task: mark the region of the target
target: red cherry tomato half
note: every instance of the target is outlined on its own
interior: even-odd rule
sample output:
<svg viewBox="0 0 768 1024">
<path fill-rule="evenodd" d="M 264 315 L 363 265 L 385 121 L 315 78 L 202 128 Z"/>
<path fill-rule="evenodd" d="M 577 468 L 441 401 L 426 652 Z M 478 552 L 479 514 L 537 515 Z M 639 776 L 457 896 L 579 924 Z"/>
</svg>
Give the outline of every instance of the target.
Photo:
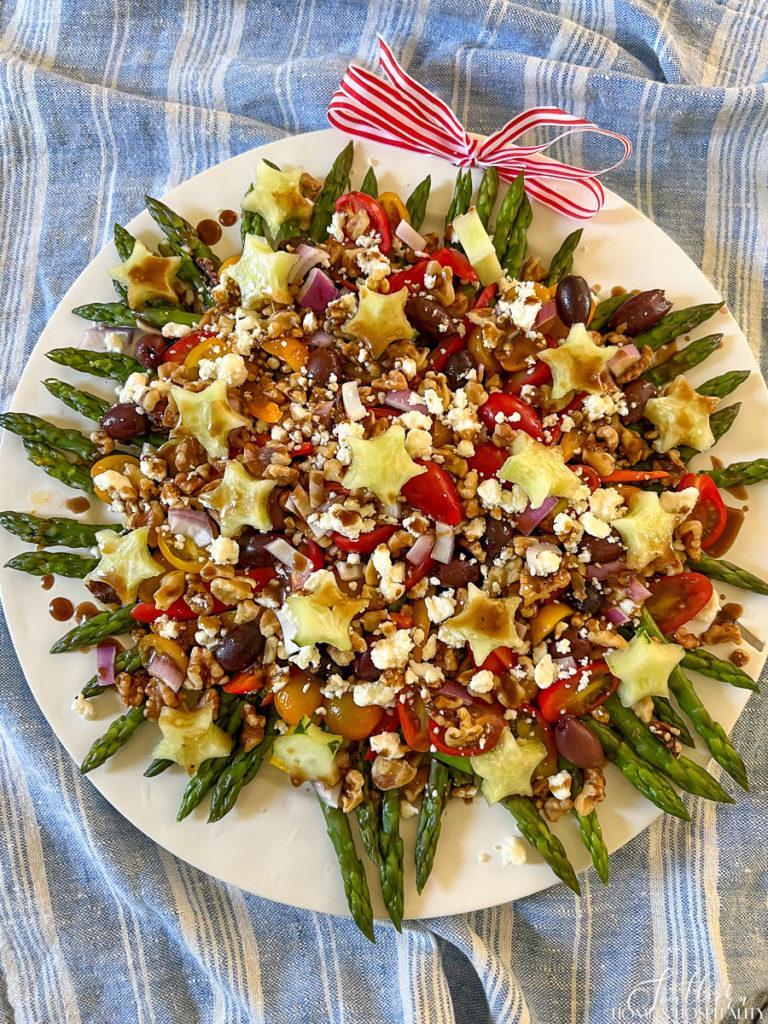
<svg viewBox="0 0 768 1024">
<path fill-rule="evenodd" d="M 492 432 L 498 422 L 507 421 L 513 428 L 521 430 L 538 440 L 542 439 L 543 435 L 541 422 L 535 410 L 525 402 L 515 396 L 501 392 L 494 392 L 478 410 L 478 414 L 488 430 Z"/>
<path fill-rule="evenodd" d="M 506 671 L 515 666 L 518 662 L 518 655 L 509 648 L 503 647 L 499 647 L 490 653 L 479 668 L 490 671 L 498 675 Z"/>
<path fill-rule="evenodd" d="M 496 291 L 496 284 L 489 284 L 480 292 L 475 303 L 473 308 L 484 308 L 490 306 L 493 301 Z"/>
<path fill-rule="evenodd" d="M 460 757 L 470 757 L 486 753 L 495 748 L 505 724 L 503 717 L 494 711 L 480 705 L 471 704 L 465 707 L 474 721 L 482 723 L 483 727 L 483 743 L 470 747 L 451 747 L 445 741 L 445 728 L 430 719 L 429 724 L 429 731 L 430 741 L 440 752 Z"/>
<path fill-rule="evenodd" d="M 135 621 L 142 623 L 152 623 L 164 615 L 173 621 L 182 622 L 192 621 L 198 618 L 199 613 L 191 609 L 181 597 L 174 602 L 165 610 L 161 610 L 151 603 L 141 602 L 135 605 L 130 614 Z M 217 614 L 226 610 L 230 607 L 214 597 L 214 605 L 211 614 Z"/>
<path fill-rule="evenodd" d="M 332 533 L 333 542 L 341 551 L 359 553 L 370 553 L 381 543 L 387 542 L 397 528 L 393 525 L 383 525 L 361 535 L 356 539 L 350 539 L 337 532 Z"/>
<path fill-rule="evenodd" d="M 435 560 L 430 555 L 427 558 L 413 569 L 410 572 L 407 576 L 404 585 L 406 593 L 428 575 L 436 564 Z"/>
<path fill-rule="evenodd" d="M 452 355 L 466 347 L 466 338 L 455 335 L 440 342 L 432 351 L 429 358 L 430 367 L 436 372 L 440 372 L 445 366 Z"/>
<path fill-rule="evenodd" d="M 340 196 L 335 205 L 335 211 L 353 214 L 364 212 L 367 216 L 371 226 L 375 232 L 379 234 L 381 240 L 379 244 L 380 251 L 385 254 L 389 252 L 391 247 L 391 228 L 385 211 L 375 199 L 361 192 L 351 192 Z"/>
<path fill-rule="evenodd" d="M 270 565 L 265 567 L 246 569 L 244 574 L 255 582 L 255 592 L 260 593 L 277 575 L 276 569 Z"/>
<path fill-rule="evenodd" d="M 618 688 L 619 679 L 611 674 L 604 660 L 591 663 L 571 676 L 560 680 L 540 692 L 538 699 L 538 705 L 544 720 L 555 724 L 563 715 L 572 715 L 581 716 L 589 713 L 604 702 Z M 582 682 L 586 672 L 587 679 L 586 685 Z"/>
<path fill-rule="evenodd" d="M 433 520 L 456 526 L 462 518 L 462 509 L 460 497 L 451 477 L 444 469 L 435 463 L 416 459 L 417 463 L 426 468 L 426 472 L 408 481 L 402 488 L 402 494 L 411 505 L 423 512 Z"/>
<path fill-rule="evenodd" d="M 720 538 L 726 525 L 727 519 L 727 509 L 713 480 L 706 474 L 694 474 L 690 473 L 683 476 L 677 487 L 678 491 L 691 487 L 696 487 L 699 492 L 699 497 L 690 517 L 702 523 L 702 533 L 701 546 L 705 549 L 709 548 Z"/>
<path fill-rule="evenodd" d="M 455 248 L 440 248 L 430 255 L 430 259 L 437 261 L 441 266 L 450 268 L 459 279 L 465 282 L 474 283 L 478 282 L 478 275 L 464 254 L 459 250 Z"/>
<path fill-rule="evenodd" d="M 495 476 L 509 456 L 509 451 L 497 447 L 490 442 L 476 447 L 474 455 L 467 460 L 469 468 L 475 470 L 481 479 L 487 479 Z"/>
<path fill-rule="evenodd" d="M 661 577 L 648 584 L 652 594 L 646 601 L 645 606 L 656 622 L 660 630 L 665 634 L 672 633 L 697 615 L 712 597 L 713 585 L 709 578 L 697 572 L 684 572 L 673 576 Z"/>
<path fill-rule="evenodd" d="M 595 469 L 589 466 L 581 464 L 576 464 L 569 467 L 577 474 L 593 493 L 600 485 L 600 478 Z"/>
<path fill-rule="evenodd" d="M 184 337 L 179 339 L 165 349 L 162 354 L 163 362 L 183 362 L 188 354 L 199 344 L 211 335 L 205 329 L 191 332 Z"/>
<path fill-rule="evenodd" d="M 532 737 L 541 741 L 547 749 L 547 756 L 537 767 L 534 771 L 534 776 L 538 778 L 548 777 L 557 771 L 558 755 L 553 729 L 543 716 L 540 709 L 529 703 L 523 703 L 518 709 L 518 713 L 513 722 L 514 731 L 517 738 L 527 738 Z"/>
<path fill-rule="evenodd" d="M 421 752 L 428 752 L 430 745 L 429 720 L 422 698 L 417 694 L 412 694 L 408 697 L 404 694 L 398 699 L 397 712 L 405 743 L 414 750 Z"/>
<path fill-rule="evenodd" d="M 503 389 L 508 394 L 519 396 L 523 387 L 527 385 L 537 387 L 551 382 L 552 378 L 551 368 L 543 361 L 537 360 L 534 365 L 524 370 L 517 371 L 509 376 L 504 384 Z"/>
<path fill-rule="evenodd" d="M 389 292 L 393 293 L 407 287 L 412 290 L 419 290 L 423 288 L 426 269 L 430 261 L 437 261 L 441 266 L 449 267 L 460 280 L 467 282 L 474 283 L 478 281 L 477 275 L 466 257 L 458 250 L 450 248 L 441 248 L 430 254 L 429 258 L 421 260 L 410 267 L 391 275 L 388 279 L 389 283 Z"/>
</svg>

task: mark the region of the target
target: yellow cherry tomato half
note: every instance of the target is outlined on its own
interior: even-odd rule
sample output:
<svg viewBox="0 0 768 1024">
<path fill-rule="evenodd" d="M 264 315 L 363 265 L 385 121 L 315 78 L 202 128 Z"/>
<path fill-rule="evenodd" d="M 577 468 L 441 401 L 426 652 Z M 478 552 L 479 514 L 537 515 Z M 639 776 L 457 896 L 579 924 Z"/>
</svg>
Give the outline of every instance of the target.
<svg viewBox="0 0 768 1024">
<path fill-rule="evenodd" d="M 275 695 L 274 700 L 275 708 L 282 719 L 291 726 L 297 725 L 304 716 L 311 718 L 315 711 L 324 705 L 324 700 L 319 683 L 300 670 L 292 670 L 290 680 Z"/>
<path fill-rule="evenodd" d="M 150 633 L 143 636 L 138 645 L 143 666 L 147 667 L 153 654 L 164 655 L 171 659 L 184 674 L 188 665 L 188 658 L 182 647 L 174 640 Z"/>
<path fill-rule="evenodd" d="M 240 259 L 240 255 L 233 255 L 224 260 L 221 265 L 219 269 L 219 274 L 225 270 L 229 267 L 234 265 L 238 263 Z"/>
<path fill-rule="evenodd" d="M 189 538 L 183 537 L 179 540 L 175 537 L 158 532 L 158 547 L 165 560 L 173 567 L 188 573 L 198 573 L 207 560 L 207 554 L 201 549 Z"/>
<path fill-rule="evenodd" d="M 406 206 L 398 195 L 391 191 L 387 191 L 379 195 L 377 201 L 384 211 L 391 227 L 394 232 L 400 223 L 403 219 L 409 224 L 412 222 Z"/>
<path fill-rule="evenodd" d="M 138 482 L 139 472 L 139 460 L 133 456 L 121 453 L 117 453 L 103 457 L 95 462 L 91 468 L 90 473 L 94 482 L 100 474 L 111 470 L 126 476 L 135 486 Z M 98 498 L 108 504 L 111 496 L 106 492 L 95 486 L 94 491 Z"/>
<path fill-rule="evenodd" d="M 555 602 L 542 607 L 534 617 L 531 623 L 531 643 L 535 646 L 552 633 L 557 624 L 571 614 L 572 609 L 564 603 Z"/>
<path fill-rule="evenodd" d="M 204 340 L 194 347 L 188 354 L 184 360 L 184 368 L 190 370 L 198 370 L 200 362 L 204 359 L 215 359 L 220 357 L 229 351 L 229 346 L 227 342 L 222 340 L 217 337 L 209 337 Z"/>
<path fill-rule="evenodd" d="M 356 704 L 351 693 L 346 693 L 330 700 L 327 705 L 325 719 L 325 724 L 330 731 L 343 737 L 348 740 L 361 740 L 371 735 L 380 722 L 383 715 L 383 708 L 372 705 L 361 707 Z"/>
</svg>

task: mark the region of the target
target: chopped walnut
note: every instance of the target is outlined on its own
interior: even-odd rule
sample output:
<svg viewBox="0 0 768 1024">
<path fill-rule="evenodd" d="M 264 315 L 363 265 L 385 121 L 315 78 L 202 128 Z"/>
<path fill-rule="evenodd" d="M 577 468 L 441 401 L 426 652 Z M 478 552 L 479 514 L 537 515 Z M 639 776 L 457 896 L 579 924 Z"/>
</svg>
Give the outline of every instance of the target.
<svg viewBox="0 0 768 1024">
<path fill-rule="evenodd" d="M 728 619 L 721 621 L 715 621 L 701 637 L 702 643 L 708 645 L 714 645 L 729 642 L 736 644 L 742 643 L 742 638 L 738 625 L 735 621 Z"/>
<path fill-rule="evenodd" d="M 599 802 L 605 799 L 605 777 L 601 768 L 585 768 L 583 772 L 583 787 L 574 801 L 574 806 L 578 814 L 583 817 L 589 814 Z"/>
<path fill-rule="evenodd" d="M 162 579 L 160 586 L 154 595 L 153 599 L 156 607 L 163 611 L 167 610 L 176 601 L 180 598 L 184 592 L 185 582 L 185 574 L 180 570 L 174 570 L 165 574 Z"/>
<path fill-rule="evenodd" d="M 701 638 L 690 632 L 682 625 L 674 632 L 673 637 L 675 642 L 686 650 L 694 650 L 701 646 Z"/>
<path fill-rule="evenodd" d="M 693 560 L 698 560 L 701 556 L 701 543 L 703 527 L 702 522 L 692 519 L 688 519 L 676 527 L 674 531 L 675 537 L 682 542 L 687 555 Z"/>
<path fill-rule="evenodd" d="M 116 688 L 120 698 L 124 705 L 130 707 L 140 706 L 144 700 L 149 677 L 145 671 L 140 670 L 133 673 L 119 672 L 116 676 Z"/>
<path fill-rule="evenodd" d="M 191 650 L 187 671 L 187 677 L 184 683 L 185 688 L 195 690 L 202 690 L 222 681 L 225 675 L 224 671 L 215 659 L 211 651 L 205 648 L 197 646 Z"/>
<path fill-rule="evenodd" d="M 342 788 L 339 800 L 339 806 L 344 813 L 349 813 L 362 803 L 364 796 L 364 778 L 361 772 L 356 769 L 350 769 L 344 776 L 342 782 Z"/>
<path fill-rule="evenodd" d="M 554 797 L 549 797 L 544 801 L 543 808 L 544 814 L 548 821 L 555 822 L 573 808 L 574 802 L 570 797 L 564 800 L 561 800 Z"/>
<path fill-rule="evenodd" d="M 602 629 L 593 629 L 588 631 L 587 638 L 589 642 L 596 646 L 607 648 L 620 648 L 626 645 L 627 641 L 618 633 L 614 630 Z"/>
<path fill-rule="evenodd" d="M 647 345 L 642 347 L 641 352 L 640 359 L 634 363 L 617 378 L 617 382 L 621 385 L 627 384 L 636 379 L 652 365 L 657 357 L 652 349 Z M 629 340 L 625 338 L 625 342 Z"/>
<path fill-rule="evenodd" d="M 154 720 L 158 718 L 164 706 L 177 707 L 181 701 L 178 694 L 162 681 L 150 676 L 146 688 L 146 717 Z"/>
<path fill-rule="evenodd" d="M 247 753 L 260 743 L 264 735 L 264 729 L 266 722 L 265 716 L 258 713 L 251 703 L 244 703 L 242 712 L 243 718 L 243 725 L 240 737 L 240 742 L 245 752 Z"/>
<path fill-rule="evenodd" d="M 253 583 L 250 579 L 240 577 L 232 579 L 216 578 L 211 583 L 211 593 L 224 604 L 232 606 L 248 599 L 252 593 Z"/>
<path fill-rule="evenodd" d="M 622 427 L 619 432 L 620 434 L 620 442 L 625 456 L 629 465 L 634 465 L 638 462 L 647 458 L 651 450 L 644 441 L 640 434 L 627 428 Z"/>
<path fill-rule="evenodd" d="M 554 573 L 547 576 L 533 576 L 525 565 L 520 570 L 520 592 L 524 605 L 529 606 L 538 601 L 543 601 L 556 592 L 568 586 L 571 580 L 571 576 L 567 568 L 563 565 Z"/>
<path fill-rule="evenodd" d="M 417 769 L 408 761 L 403 759 L 393 760 L 379 753 L 373 762 L 371 772 L 373 783 L 381 790 L 387 790 L 400 788 L 408 784 L 414 779 Z"/>
</svg>

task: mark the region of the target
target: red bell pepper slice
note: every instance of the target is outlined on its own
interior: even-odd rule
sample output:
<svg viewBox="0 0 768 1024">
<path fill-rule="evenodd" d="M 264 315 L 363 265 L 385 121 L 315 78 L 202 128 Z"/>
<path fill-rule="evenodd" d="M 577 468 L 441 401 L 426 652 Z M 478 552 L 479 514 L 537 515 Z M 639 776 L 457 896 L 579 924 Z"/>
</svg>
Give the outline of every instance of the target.
<svg viewBox="0 0 768 1024">
<path fill-rule="evenodd" d="M 496 293 L 496 284 L 488 284 L 479 294 L 473 308 L 484 308 L 490 306 Z"/>
<path fill-rule="evenodd" d="M 364 193 L 353 191 L 340 196 L 335 203 L 335 211 L 340 212 L 349 212 L 353 214 L 364 212 L 367 216 L 372 227 L 379 235 L 381 239 L 379 246 L 381 252 L 385 254 L 389 252 L 391 247 L 391 228 L 385 211 L 377 201 Z"/>
<path fill-rule="evenodd" d="M 455 526 L 461 521 L 462 513 L 461 499 L 450 475 L 441 467 L 435 463 L 417 459 L 417 463 L 425 468 L 426 472 L 409 480 L 402 488 L 402 494 L 411 505 L 423 512 L 433 520 Z"/>
<path fill-rule="evenodd" d="M 570 467 L 583 481 L 592 492 L 596 491 L 600 485 L 601 481 L 599 475 L 594 468 L 583 464 L 575 464 Z"/>
<path fill-rule="evenodd" d="M 538 696 L 538 706 L 545 720 L 555 724 L 563 715 L 586 715 L 605 702 L 608 698 L 619 687 L 619 679 L 611 674 L 605 661 L 596 661 L 589 664 L 572 675 L 558 681 L 540 692 Z M 586 686 L 582 681 L 586 673 Z"/>
<path fill-rule="evenodd" d="M 459 250 L 448 248 L 440 248 L 426 258 L 403 270 L 391 275 L 388 279 L 390 294 L 407 287 L 413 291 L 418 291 L 424 288 L 424 280 L 427 267 L 430 261 L 437 261 L 441 266 L 450 268 L 455 275 L 462 281 L 475 284 L 478 280 L 477 274 L 465 256 Z"/>
<path fill-rule="evenodd" d="M 429 719 L 422 698 L 417 694 L 403 695 L 398 698 L 397 711 L 400 725 L 406 744 L 414 750 L 421 752 L 428 752 L 430 745 L 430 738 Z"/>
<path fill-rule="evenodd" d="M 665 634 L 670 634 L 691 620 L 702 610 L 712 597 L 713 585 L 710 579 L 702 574 L 694 572 L 684 572 L 672 576 L 660 577 L 648 585 L 652 595 L 646 600 L 645 605 L 660 629 Z"/>
<path fill-rule="evenodd" d="M 696 487 L 699 492 L 699 497 L 690 517 L 702 523 L 702 534 L 701 545 L 703 549 L 709 548 L 721 537 L 727 522 L 727 509 L 715 483 L 709 475 L 688 473 L 682 477 L 677 487 L 678 491 L 692 487 Z"/>
<path fill-rule="evenodd" d="M 207 332 L 202 330 L 192 332 L 170 344 L 162 353 L 163 358 L 163 362 L 183 362 L 189 353 L 199 344 L 211 335 Z"/>
<path fill-rule="evenodd" d="M 332 533 L 333 542 L 341 551 L 357 553 L 370 553 L 381 543 L 385 543 L 398 528 L 393 525 L 383 525 L 361 535 L 356 539 L 351 539 L 337 532 Z"/>
<path fill-rule="evenodd" d="M 476 447 L 474 455 L 467 460 L 469 468 L 474 469 L 482 480 L 494 477 L 509 456 L 509 452 L 505 449 L 499 448 L 491 443 L 486 443 Z"/>
<path fill-rule="evenodd" d="M 478 415 L 489 431 L 493 432 L 497 422 L 506 421 L 514 428 L 521 430 L 537 440 L 542 440 L 543 432 L 541 421 L 535 410 L 525 402 L 517 397 L 503 392 L 494 392 L 478 410 Z M 496 419 L 500 415 L 502 420 Z"/>
<path fill-rule="evenodd" d="M 489 654 L 480 667 L 482 670 L 488 670 L 497 675 L 507 671 L 518 663 L 518 655 L 510 649 L 505 647 L 499 647 Z"/>
<path fill-rule="evenodd" d="M 172 621 L 183 622 L 196 620 L 200 613 L 191 609 L 183 599 L 178 599 L 170 605 L 168 609 L 162 610 L 147 602 L 140 602 L 131 610 L 131 617 L 136 621 L 142 623 L 151 623 L 165 615 Z M 214 604 L 211 614 L 218 614 L 226 610 L 230 607 L 214 597 Z"/>
<path fill-rule="evenodd" d="M 311 442 L 305 442 L 298 445 L 289 453 L 291 458 L 296 458 L 310 455 L 314 451 L 314 447 Z"/>
<path fill-rule="evenodd" d="M 466 347 L 466 338 L 458 335 L 455 335 L 440 342 L 430 354 L 429 360 L 430 366 L 436 373 L 441 371 L 445 366 L 452 355 L 462 350 Z"/>
<path fill-rule="evenodd" d="M 471 283 L 477 283 L 479 279 L 476 272 L 464 254 L 457 249 L 445 247 L 437 250 L 431 254 L 430 258 L 438 262 L 441 266 L 450 268 L 453 272 L 461 281 Z"/>
</svg>

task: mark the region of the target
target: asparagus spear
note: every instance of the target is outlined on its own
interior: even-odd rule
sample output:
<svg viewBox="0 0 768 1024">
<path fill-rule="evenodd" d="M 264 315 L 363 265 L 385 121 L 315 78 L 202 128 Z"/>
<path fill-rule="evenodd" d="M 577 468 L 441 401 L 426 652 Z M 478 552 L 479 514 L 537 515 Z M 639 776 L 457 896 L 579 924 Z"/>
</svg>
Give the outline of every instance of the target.
<svg viewBox="0 0 768 1024">
<path fill-rule="evenodd" d="M 204 307 L 210 306 L 213 302 L 206 279 L 198 266 L 185 251 L 180 242 L 167 241 L 158 245 L 158 251 L 163 257 L 178 256 L 181 260 L 176 273 L 178 280 L 192 288 L 200 299 Z"/>
<path fill-rule="evenodd" d="M 230 757 L 229 762 L 218 777 L 213 790 L 208 822 L 218 821 L 232 809 L 241 791 L 257 774 L 265 759 L 270 753 L 275 733 L 275 721 L 273 717 L 267 724 L 263 738 L 259 744 L 248 752 L 240 750 Z"/>
<path fill-rule="evenodd" d="M 700 394 L 712 397 L 723 398 L 730 394 L 744 382 L 750 375 L 750 371 L 747 370 L 743 371 L 730 371 L 712 378 L 696 388 L 696 391 Z"/>
<path fill-rule="evenodd" d="M 582 720 L 601 742 L 607 758 L 619 768 L 631 784 L 636 788 L 651 802 L 664 811 L 684 820 L 690 820 L 686 809 L 677 793 L 667 778 L 647 762 L 636 754 L 629 744 L 607 727 L 588 716 Z"/>
<path fill-rule="evenodd" d="M 702 553 L 695 563 L 695 569 L 708 577 L 722 581 L 738 588 L 754 592 L 759 594 L 768 595 L 768 582 L 764 581 L 747 570 L 731 562 L 721 559 L 713 558 Z"/>
<path fill-rule="evenodd" d="M 723 728 L 713 720 L 700 700 L 688 678 L 680 668 L 675 668 L 670 676 L 669 684 L 681 708 L 685 712 L 708 747 L 713 757 L 744 790 L 749 789 L 745 766 L 741 758 L 731 744 Z M 664 637 L 646 608 L 641 608 L 640 625 L 651 636 L 663 641 Z"/>
<path fill-rule="evenodd" d="M 80 767 L 80 773 L 85 774 L 102 765 L 120 749 L 130 739 L 137 729 L 145 720 L 145 709 L 143 705 L 136 707 L 132 707 L 112 723 L 104 735 L 99 738 L 94 742 Z"/>
<path fill-rule="evenodd" d="M 613 315 L 635 292 L 623 292 L 623 293 L 607 297 L 598 303 L 589 326 L 591 330 L 598 331 L 602 330 L 608 323 L 612 319 Z"/>
<path fill-rule="evenodd" d="M 676 758 L 637 716 L 631 709 L 624 707 L 618 697 L 614 693 L 604 705 L 611 718 L 611 722 L 624 736 L 635 753 L 663 772 L 681 788 L 688 792 L 719 802 L 732 803 L 732 799 L 717 781 L 703 768 L 683 756 Z"/>
<path fill-rule="evenodd" d="M 455 217 L 466 211 L 462 210 L 464 194 L 466 190 L 464 182 L 467 175 L 470 177 L 470 187 L 471 185 L 471 172 L 460 170 L 457 175 L 453 194 L 445 218 L 445 227 L 451 224 Z"/>
<path fill-rule="evenodd" d="M 406 201 L 406 207 L 410 216 L 412 225 L 417 231 L 420 230 L 425 218 L 427 205 L 431 189 L 431 176 L 427 175 L 415 188 Z"/>
<path fill-rule="evenodd" d="M 124 262 L 129 259 L 133 251 L 135 245 L 136 239 L 128 230 L 118 223 L 115 222 L 113 230 L 114 243 L 120 260 Z"/>
<path fill-rule="evenodd" d="M 503 262 L 503 268 L 510 277 L 517 278 L 521 271 L 524 259 L 527 239 L 527 234 L 532 218 L 532 207 L 527 194 L 525 194 L 510 232 L 508 246 Z"/>
<path fill-rule="evenodd" d="M 98 453 L 96 445 L 78 430 L 61 428 L 35 415 L 9 412 L 0 414 L 0 426 L 24 439 L 41 444 L 60 451 L 70 452 L 81 461 L 88 464 L 94 461 Z"/>
<path fill-rule="evenodd" d="M 58 348 L 46 353 L 47 358 L 60 365 L 66 366 L 78 371 L 100 377 L 115 380 L 121 383 L 125 382 L 131 374 L 149 372 L 138 361 L 129 356 L 119 353 L 92 351 L 74 348 Z"/>
<path fill-rule="evenodd" d="M 690 747 L 694 746 L 694 740 L 684 720 L 678 713 L 669 700 L 660 696 L 655 696 L 653 700 L 655 718 L 666 725 L 674 727 L 678 732 L 678 737 L 683 744 Z"/>
<path fill-rule="evenodd" d="M 111 529 L 119 532 L 122 528 L 119 524 L 90 524 L 63 517 L 46 518 L 27 513 L 7 511 L 0 513 L 0 526 L 27 542 L 39 545 L 57 545 L 75 548 L 90 548 L 96 544 L 96 534 L 103 529 Z"/>
<path fill-rule="evenodd" d="M 552 834 L 547 824 L 538 812 L 532 801 L 527 796 L 515 795 L 504 798 L 501 803 L 513 816 L 522 835 L 537 850 L 559 878 L 576 894 L 580 894 L 580 887 L 574 871 L 560 840 Z"/>
<path fill-rule="evenodd" d="M 682 667 L 690 670 L 697 671 L 704 675 L 726 683 L 734 687 L 759 692 L 759 686 L 748 674 L 731 662 L 720 658 L 700 647 L 699 649 L 686 651 L 685 655 L 681 663 Z"/>
<path fill-rule="evenodd" d="M 210 758 L 202 762 L 195 773 L 186 786 L 177 815 L 177 821 L 181 821 L 185 818 L 197 807 L 231 761 L 232 755 L 215 758 Z M 231 736 L 235 736 L 239 731 L 242 724 L 243 706 L 244 700 L 235 700 L 227 707 L 222 709 L 220 716 L 223 720 L 217 723 Z"/>
<path fill-rule="evenodd" d="M 564 240 L 552 259 L 546 281 L 547 286 L 556 285 L 562 278 L 570 273 L 573 265 L 573 255 L 582 235 L 583 229 L 580 228 L 568 235 Z"/>
<path fill-rule="evenodd" d="M 379 842 L 381 858 L 380 871 L 381 885 L 384 902 L 390 917 L 396 929 L 401 930 L 404 903 L 403 842 L 399 831 L 400 809 L 400 789 L 384 791 L 381 801 L 381 814 L 379 834 Z"/>
<path fill-rule="evenodd" d="M 99 559 L 83 557 L 66 552 L 46 552 L 30 551 L 19 554 L 5 563 L 6 567 L 37 576 L 44 576 L 53 574 L 71 578 L 84 579 L 98 564 Z"/>
<path fill-rule="evenodd" d="M 161 774 L 169 768 L 175 763 L 169 759 L 163 758 L 156 758 L 152 760 L 143 774 L 144 777 L 149 778 L 155 777 Z"/>
<path fill-rule="evenodd" d="M 377 178 L 373 167 L 369 167 L 365 175 L 362 183 L 360 189 L 361 192 L 375 199 L 378 197 L 379 192 Z"/>
<path fill-rule="evenodd" d="M 719 440 L 731 427 L 741 407 L 741 403 L 737 402 L 722 409 L 718 409 L 710 416 L 710 425 L 715 441 Z M 687 462 L 697 454 L 700 454 L 696 450 L 686 445 L 681 445 L 678 450 L 682 461 Z"/>
<path fill-rule="evenodd" d="M 722 346 L 722 333 L 705 336 L 691 343 L 680 351 L 675 353 L 661 364 L 646 371 L 640 376 L 650 381 L 657 387 L 671 381 L 680 374 L 686 372 L 702 362 Z"/>
<path fill-rule="evenodd" d="M 356 814 L 364 849 L 373 863 L 378 866 L 381 862 L 379 847 L 379 796 L 371 791 L 370 765 L 360 756 L 357 766 L 364 778 L 363 791 L 363 800 L 356 809 Z"/>
<path fill-rule="evenodd" d="M 146 206 L 149 213 L 171 242 L 177 242 L 190 254 L 193 259 L 203 259 L 211 262 L 217 271 L 220 266 L 220 261 L 211 248 L 201 240 L 193 226 L 186 220 L 160 201 L 145 195 Z"/>
<path fill-rule="evenodd" d="M 301 234 L 302 227 L 299 221 L 294 218 L 289 218 L 281 224 L 274 239 L 275 246 L 288 239 Z"/>
<path fill-rule="evenodd" d="M 760 482 L 768 478 L 768 458 L 759 458 L 749 461 L 738 462 L 718 469 L 705 470 L 701 471 L 711 477 L 718 487 L 728 488 L 740 485 L 747 485 Z"/>
<path fill-rule="evenodd" d="M 353 919 L 362 932 L 370 941 L 375 942 L 373 926 L 373 917 L 369 891 L 363 865 L 356 852 L 348 818 L 344 812 L 325 803 L 322 799 L 318 798 L 325 818 L 327 833 L 334 847 L 339 863 L 346 897 Z"/>
<path fill-rule="evenodd" d="M 50 653 L 65 653 L 90 647 L 102 640 L 125 633 L 135 625 L 131 612 L 135 605 L 131 604 L 119 608 L 113 611 L 106 610 L 97 614 L 80 625 L 75 627 L 59 639 L 50 649 Z"/>
<path fill-rule="evenodd" d="M 496 220 L 493 238 L 494 249 L 499 260 L 503 261 L 508 245 L 511 230 L 524 196 L 524 172 L 520 173 L 509 186 L 499 209 Z"/>
<path fill-rule="evenodd" d="M 142 309 L 141 311 L 133 311 L 124 303 L 91 303 L 72 309 L 74 314 L 85 319 L 113 326 L 131 327 L 140 322 L 159 330 L 168 323 L 177 323 L 192 326 L 196 325 L 200 319 L 200 315 L 175 306 L 161 306 Z"/>
<path fill-rule="evenodd" d="M 43 384 L 49 392 L 61 401 L 67 406 L 90 420 L 98 422 L 111 406 L 109 402 L 87 392 L 78 389 L 66 382 L 52 378 L 43 380 Z"/>
<path fill-rule="evenodd" d="M 668 313 L 654 327 L 634 337 L 634 344 L 640 349 L 646 345 L 655 350 L 681 335 L 694 329 L 714 315 L 723 306 L 722 302 L 717 302 L 689 307 Z"/>
<path fill-rule="evenodd" d="M 499 185 L 499 176 L 497 167 L 487 167 L 484 172 L 480 185 L 476 207 L 478 215 L 483 225 L 487 229 L 497 197 Z"/>
<path fill-rule="evenodd" d="M 34 441 L 23 440 L 23 445 L 30 462 L 42 469 L 49 475 L 75 489 L 92 492 L 94 488 L 92 479 L 88 470 L 77 464 L 68 461 L 64 455 Z"/>
<path fill-rule="evenodd" d="M 574 807 L 572 812 L 577 821 L 580 836 L 585 847 L 590 854 L 595 870 L 603 883 L 608 884 L 609 872 L 608 852 L 602 835 L 602 831 L 595 808 L 587 815 L 580 814 Z M 560 767 L 567 769 L 572 777 L 572 795 L 575 799 L 583 787 L 583 775 L 581 769 L 564 759 L 560 758 Z"/>
<path fill-rule="evenodd" d="M 115 672 L 133 672 L 139 669 L 142 665 L 142 660 L 137 647 L 122 651 L 116 655 L 114 666 Z M 101 686 L 98 679 L 98 675 L 94 675 L 84 686 L 80 694 L 86 698 L 95 697 L 110 687 Z"/>
<path fill-rule="evenodd" d="M 451 786 L 450 768 L 433 757 L 430 764 L 428 781 L 424 790 L 419 816 L 415 851 L 416 883 L 418 891 L 422 891 L 432 870 L 437 845 L 441 829 L 441 818 L 450 794 Z"/>
<path fill-rule="evenodd" d="M 244 245 L 246 234 L 253 234 L 266 237 L 267 233 L 266 225 L 262 216 L 255 211 L 245 210 L 241 210 L 241 240 Z M 250 184 L 245 194 L 246 196 L 253 191 L 253 184 Z"/>
<path fill-rule="evenodd" d="M 336 200 L 343 194 L 349 177 L 354 154 L 353 144 L 351 141 L 339 154 L 326 177 L 320 192 L 316 199 L 309 234 L 314 241 L 321 242 L 325 239 L 332 216 Z"/>
</svg>

